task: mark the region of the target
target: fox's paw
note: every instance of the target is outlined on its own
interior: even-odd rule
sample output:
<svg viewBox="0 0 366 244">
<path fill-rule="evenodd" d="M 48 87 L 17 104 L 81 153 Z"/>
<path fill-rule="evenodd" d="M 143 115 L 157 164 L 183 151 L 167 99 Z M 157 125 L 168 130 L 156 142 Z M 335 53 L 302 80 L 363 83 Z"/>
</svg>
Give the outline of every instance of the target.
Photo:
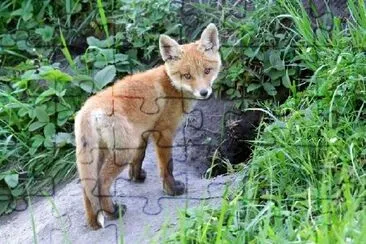
<svg viewBox="0 0 366 244">
<path fill-rule="evenodd" d="M 113 203 L 113 207 L 114 211 L 113 212 L 107 211 L 101 211 L 99 215 L 98 216 L 101 214 L 101 215 L 106 217 L 109 220 L 111 220 L 119 218 L 120 214 L 120 212 L 122 217 L 125 213 L 127 209 L 126 205 L 122 204 L 119 204 Z"/>
<path fill-rule="evenodd" d="M 96 219 L 95 223 L 89 223 L 90 226 L 95 230 L 101 228 L 105 228 L 105 220 L 113 220 L 119 218 L 119 217 L 124 215 L 127 209 L 126 205 L 122 204 L 118 204 L 118 205 L 114 203 L 113 206 L 113 212 L 106 211 L 102 210 L 98 212 L 95 221 Z"/>
<path fill-rule="evenodd" d="M 138 172 L 131 170 L 130 170 L 129 174 L 130 180 L 131 180 L 138 183 L 143 183 L 145 181 L 146 177 L 146 172 L 145 170 L 141 168 Z"/>
<path fill-rule="evenodd" d="M 186 188 L 184 183 L 180 181 L 174 180 L 172 184 L 171 182 L 169 185 L 168 181 L 164 181 L 163 186 L 165 192 L 169 195 L 175 196 L 180 195 L 181 195 L 186 192 Z"/>
<path fill-rule="evenodd" d="M 114 203 L 113 205 L 114 209 L 114 211 L 110 216 L 111 219 L 118 219 L 120 216 L 120 212 L 122 217 L 123 216 L 127 210 L 127 206 L 124 204 L 118 204 Z"/>
</svg>

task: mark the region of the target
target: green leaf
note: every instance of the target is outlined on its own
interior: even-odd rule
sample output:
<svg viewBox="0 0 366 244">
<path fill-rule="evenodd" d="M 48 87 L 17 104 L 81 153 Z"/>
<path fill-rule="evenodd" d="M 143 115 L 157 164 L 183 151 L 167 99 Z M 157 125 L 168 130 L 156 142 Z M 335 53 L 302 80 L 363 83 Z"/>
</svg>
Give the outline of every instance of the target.
<svg viewBox="0 0 366 244">
<path fill-rule="evenodd" d="M 54 89 L 50 88 L 49 89 L 41 93 L 39 96 L 51 96 L 57 93 L 56 92 Z"/>
<path fill-rule="evenodd" d="M 258 48 L 255 50 L 251 49 L 253 48 L 247 47 L 249 48 L 245 48 L 244 53 L 244 54 L 250 58 L 254 58 L 257 54 L 260 48 Z"/>
<path fill-rule="evenodd" d="M 250 92 L 256 90 L 262 86 L 261 84 L 257 83 L 253 83 L 249 84 L 249 85 L 246 90 L 248 92 Z"/>
<path fill-rule="evenodd" d="M 64 97 L 66 93 L 66 89 L 65 89 L 61 91 L 57 91 L 56 94 L 56 96 L 60 97 Z"/>
<path fill-rule="evenodd" d="M 241 97 L 241 94 L 239 90 L 237 90 L 233 93 L 233 97 L 237 97 L 237 98 Z"/>
<path fill-rule="evenodd" d="M 91 37 L 87 37 L 87 43 L 89 46 L 102 47 L 100 44 L 101 42 L 99 39 L 93 36 L 89 36 Z"/>
<path fill-rule="evenodd" d="M 226 94 L 231 95 L 233 95 L 235 91 L 235 89 L 231 88 L 227 90 L 226 93 Z"/>
<path fill-rule="evenodd" d="M 35 33 L 39 34 L 42 38 L 42 39 L 44 42 L 48 42 L 51 41 L 54 33 L 54 27 L 46 25 L 45 27 L 41 28 L 37 28 L 35 31 Z"/>
<path fill-rule="evenodd" d="M 273 80 L 272 79 L 271 84 L 276 87 L 280 85 L 281 83 L 280 79 L 276 79 L 278 80 Z"/>
<path fill-rule="evenodd" d="M 236 100 L 234 103 L 236 108 L 239 109 L 243 103 L 243 101 L 241 100 Z"/>
<path fill-rule="evenodd" d="M 73 110 L 71 106 L 69 104 L 59 103 L 58 105 L 57 103 L 56 110 L 58 112 L 63 112 L 71 110 Z"/>
<path fill-rule="evenodd" d="M 55 148 L 55 145 L 51 139 L 52 138 L 45 138 L 44 143 L 43 142 L 44 147 L 49 149 L 54 148 Z"/>
<path fill-rule="evenodd" d="M 54 124 L 52 123 L 48 123 L 44 128 L 44 136 L 47 138 L 52 138 L 55 134 L 56 132 L 56 128 Z"/>
<path fill-rule="evenodd" d="M 93 81 L 84 81 L 79 84 L 80 88 L 89 93 L 91 93 L 95 90 L 94 83 Z"/>
<path fill-rule="evenodd" d="M 21 79 L 28 80 L 36 80 L 40 79 L 40 75 L 37 72 L 37 70 L 28 70 L 21 75 Z"/>
<path fill-rule="evenodd" d="M 244 46 L 248 46 L 250 42 L 251 36 L 251 34 L 249 33 L 245 34 L 241 39 L 242 45 Z"/>
<path fill-rule="evenodd" d="M 271 83 L 267 82 L 263 83 L 263 86 L 268 95 L 273 96 L 277 94 L 277 92 L 275 88 Z"/>
<path fill-rule="evenodd" d="M 15 45 L 15 41 L 14 40 L 10 34 L 4 34 L 1 39 L 0 43 L 3 47 L 7 48 L 11 47 Z"/>
<path fill-rule="evenodd" d="M 284 72 L 283 71 L 279 71 L 275 69 L 270 69 L 268 73 L 268 76 L 272 79 L 270 80 L 274 81 L 282 77 Z"/>
<path fill-rule="evenodd" d="M 37 122 L 33 122 L 32 125 L 31 123 L 28 129 L 30 132 L 34 131 L 42 127 L 48 123 L 43 122 L 35 121 Z"/>
<path fill-rule="evenodd" d="M 89 93 L 93 92 L 95 89 L 95 85 L 93 80 L 92 77 L 91 77 L 87 75 L 76 75 L 73 80 L 80 88 Z"/>
<path fill-rule="evenodd" d="M 125 61 L 128 61 L 128 58 L 129 56 L 124 54 L 118 53 L 119 54 L 115 54 L 114 57 L 114 63 L 120 63 L 127 64 L 129 63 Z"/>
<path fill-rule="evenodd" d="M 57 125 L 60 126 L 64 125 L 67 121 L 73 114 L 73 111 L 71 110 L 64 110 L 66 111 L 62 111 L 58 112 L 57 119 Z"/>
<path fill-rule="evenodd" d="M 281 58 L 281 52 L 277 50 L 274 50 L 270 52 L 269 60 L 271 65 L 276 69 L 279 70 L 284 70 L 285 67 L 284 62 Z"/>
<path fill-rule="evenodd" d="M 71 81 L 72 79 L 73 78 L 69 75 L 57 69 L 51 69 L 40 73 L 41 77 L 47 80 L 51 81 L 64 82 Z"/>
<path fill-rule="evenodd" d="M 33 141 L 32 146 L 32 148 L 37 148 L 43 143 L 44 139 L 44 137 L 40 135 L 35 135 L 31 140 Z"/>
<path fill-rule="evenodd" d="M 56 105 L 55 101 L 46 101 L 48 102 L 44 103 L 47 107 L 46 106 L 46 111 L 49 116 L 55 114 L 56 112 L 56 108 L 60 105 L 57 103 Z"/>
<path fill-rule="evenodd" d="M 116 69 L 114 65 L 109 65 L 104 68 L 96 73 L 94 77 L 94 82 L 95 80 L 96 86 L 100 89 L 101 89 L 108 84 L 113 81 L 113 80 L 116 75 Z"/>
<path fill-rule="evenodd" d="M 114 37 L 112 36 L 104 40 L 102 40 L 98 39 L 93 36 L 91 36 L 87 38 L 87 42 L 89 46 L 93 46 L 101 48 L 105 48 L 110 47 L 113 45 L 114 45 Z"/>
<path fill-rule="evenodd" d="M 286 72 L 284 76 L 282 76 L 282 83 L 286 88 L 290 88 L 291 84 L 288 72 L 288 70 L 286 70 Z"/>
<path fill-rule="evenodd" d="M 10 174 L 6 175 L 4 179 L 7 184 L 10 188 L 15 188 L 13 187 L 17 186 L 19 178 L 18 174 Z"/>
<path fill-rule="evenodd" d="M 12 198 L 12 196 L 9 188 L 8 185 L 1 182 L 0 183 L 0 203 L 4 201 L 10 201 Z M 5 175 L 4 179 L 6 177 Z"/>
<path fill-rule="evenodd" d="M 29 1 L 21 1 L 22 5 L 21 8 L 20 8 L 16 10 L 11 12 L 11 16 L 21 16 L 24 21 L 26 22 L 30 20 L 32 18 L 33 14 L 33 7 L 32 0 L 27 0 Z"/>
<path fill-rule="evenodd" d="M 49 88 L 49 89 L 40 94 L 37 98 L 35 102 L 35 104 L 38 104 L 42 102 L 42 103 L 46 101 L 50 100 L 50 96 L 51 96 L 56 94 L 56 92 L 53 88 Z"/>
<path fill-rule="evenodd" d="M 19 186 L 13 189 L 11 189 L 11 194 L 16 197 L 23 195 L 25 191 L 23 187 Z"/>
<path fill-rule="evenodd" d="M 9 201 L 0 200 L 0 215 L 4 214 L 7 210 L 9 205 Z"/>
<path fill-rule="evenodd" d="M 18 111 L 18 115 L 22 117 L 24 116 L 28 113 L 28 109 L 26 108 L 20 108 Z"/>
<path fill-rule="evenodd" d="M 36 116 L 39 121 L 40 122 L 44 123 L 48 123 L 49 121 L 49 117 L 45 109 L 41 107 L 36 107 L 35 112 L 36 112 Z"/>
</svg>

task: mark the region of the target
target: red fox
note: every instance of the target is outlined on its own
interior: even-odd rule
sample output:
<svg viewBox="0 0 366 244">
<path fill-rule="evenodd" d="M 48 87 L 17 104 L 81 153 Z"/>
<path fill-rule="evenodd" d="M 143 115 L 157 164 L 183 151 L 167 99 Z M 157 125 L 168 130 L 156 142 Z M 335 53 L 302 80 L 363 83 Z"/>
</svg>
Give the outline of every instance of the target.
<svg viewBox="0 0 366 244">
<path fill-rule="evenodd" d="M 143 182 L 146 176 L 146 172 L 142 168 L 148 137 L 151 136 L 156 150 L 164 191 L 170 195 L 179 195 L 185 192 L 185 184 L 173 178 L 172 148 L 175 131 L 182 121 L 184 113 L 191 110 L 195 99 L 206 99 L 212 94 L 212 85 L 218 74 L 221 67 L 221 60 L 219 52 L 219 44 L 218 31 L 215 25 L 210 23 L 202 33 L 200 40 L 189 44 L 181 45 L 166 35 L 160 35 L 159 46 L 164 65 L 152 69 L 145 72 L 128 76 L 89 98 L 78 113 L 75 120 L 76 158 L 78 171 L 83 189 L 84 205 L 88 224 L 95 230 L 103 226 L 105 217 L 114 218 L 118 217 L 118 209 L 125 206 L 114 205 L 109 191 L 112 184 L 115 179 L 128 164 L 129 166 L 129 175 L 132 181 Z M 143 108 L 150 105 L 158 108 L 153 113 Z"/>
</svg>

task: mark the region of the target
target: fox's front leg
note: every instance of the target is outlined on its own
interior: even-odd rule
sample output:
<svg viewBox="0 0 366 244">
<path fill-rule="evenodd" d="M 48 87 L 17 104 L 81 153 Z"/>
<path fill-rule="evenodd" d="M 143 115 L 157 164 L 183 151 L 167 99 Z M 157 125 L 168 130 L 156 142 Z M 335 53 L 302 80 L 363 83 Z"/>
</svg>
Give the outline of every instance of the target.
<svg viewBox="0 0 366 244">
<path fill-rule="evenodd" d="M 170 195 L 182 195 L 185 191 L 185 186 L 183 182 L 175 180 L 173 176 L 173 165 L 172 154 L 173 136 L 170 131 L 163 131 L 160 133 L 154 133 L 153 137 L 158 160 L 159 164 L 160 172 L 163 182 L 163 188 L 166 193 Z"/>
</svg>

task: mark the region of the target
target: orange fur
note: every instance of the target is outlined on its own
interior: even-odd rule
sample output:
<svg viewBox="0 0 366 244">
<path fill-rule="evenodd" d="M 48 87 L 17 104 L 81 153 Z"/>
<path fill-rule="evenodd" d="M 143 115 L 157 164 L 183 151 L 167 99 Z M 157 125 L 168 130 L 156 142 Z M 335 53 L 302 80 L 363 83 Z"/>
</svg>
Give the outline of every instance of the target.
<svg viewBox="0 0 366 244">
<path fill-rule="evenodd" d="M 97 216 L 100 211 L 110 217 L 114 217 L 116 210 L 112 202 L 109 191 L 111 185 L 115 179 L 126 166 L 130 165 L 129 174 L 131 179 L 137 181 L 144 181 L 145 173 L 141 167 L 144 157 L 148 139 L 151 135 L 156 151 L 164 190 L 171 195 L 178 195 L 184 192 L 184 184 L 174 179 L 172 172 L 171 148 L 176 130 L 182 120 L 185 113 L 189 112 L 195 99 L 207 98 L 212 92 L 212 83 L 217 76 L 221 65 L 221 60 L 218 51 L 218 34 L 215 26 L 211 23 L 204 31 L 199 41 L 184 45 L 180 45 L 167 36 L 162 35 L 160 39 L 160 51 L 166 64 L 139 74 L 128 76 L 88 99 L 77 115 L 75 121 L 76 154 L 78 171 L 83 186 L 84 202 L 88 224 L 95 229 L 100 227 L 97 221 Z"/>
</svg>

